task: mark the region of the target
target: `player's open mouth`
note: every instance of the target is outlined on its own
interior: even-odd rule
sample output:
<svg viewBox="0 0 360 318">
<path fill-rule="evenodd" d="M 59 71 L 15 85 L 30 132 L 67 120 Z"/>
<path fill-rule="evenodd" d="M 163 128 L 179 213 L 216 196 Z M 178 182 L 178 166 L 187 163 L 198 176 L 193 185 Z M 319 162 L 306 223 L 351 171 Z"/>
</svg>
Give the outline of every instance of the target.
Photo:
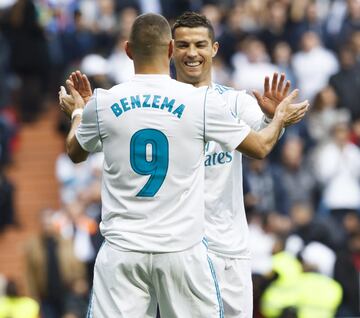
<svg viewBox="0 0 360 318">
<path fill-rule="evenodd" d="M 196 67 L 201 65 L 203 63 L 199 61 L 187 61 L 189 62 L 184 62 L 185 65 L 189 67 Z"/>
</svg>

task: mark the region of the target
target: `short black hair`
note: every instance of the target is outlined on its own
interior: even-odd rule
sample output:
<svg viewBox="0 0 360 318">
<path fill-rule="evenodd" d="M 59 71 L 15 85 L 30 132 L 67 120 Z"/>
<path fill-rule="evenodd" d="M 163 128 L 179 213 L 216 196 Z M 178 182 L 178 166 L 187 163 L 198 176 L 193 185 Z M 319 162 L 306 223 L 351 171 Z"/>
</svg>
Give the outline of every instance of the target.
<svg viewBox="0 0 360 318">
<path fill-rule="evenodd" d="M 168 45 L 171 40 L 171 30 L 170 26 L 168 22 L 163 16 L 157 14 L 149 13 L 147 14 L 143 14 L 137 17 L 134 22 L 132 26 L 130 35 L 129 39 L 129 43 L 133 51 L 133 55 L 148 56 L 154 56 L 161 52 L 167 52 Z"/>
<path fill-rule="evenodd" d="M 204 15 L 194 12 L 189 11 L 182 14 L 182 15 L 178 17 L 172 27 L 172 34 L 174 38 L 175 31 L 177 28 L 184 27 L 191 28 L 204 27 L 208 29 L 209 35 L 212 42 L 216 41 L 215 40 L 215 36 L 214 29 L 211 23 Z"/>
</svg>

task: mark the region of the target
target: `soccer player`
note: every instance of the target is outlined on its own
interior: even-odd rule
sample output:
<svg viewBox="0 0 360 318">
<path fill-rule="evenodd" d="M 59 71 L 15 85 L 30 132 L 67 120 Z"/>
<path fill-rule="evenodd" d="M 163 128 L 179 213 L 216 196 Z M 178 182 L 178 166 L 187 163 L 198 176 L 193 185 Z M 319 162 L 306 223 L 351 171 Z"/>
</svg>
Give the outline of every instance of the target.
<svg viewBox="0 0 360 318">
<path fill-rule="evenodd" d="M 205 200 L 206 234 L 210 257 L 213 262 L 221 290 L 226 318 L 239 318 L 252 317 L 252 306 L 253 302 L 248 229 L 243 200 L 242 159 L 242 153 L 235 151 L 228 151 L 216 142 L 211 141 L 206 144 L 205 171 Z M 254 91 L 257 101 L 244 91 L 237 91 L 232 88 L 213 83 L 211 74 L 212 60 L 216 55 L 219 45 L 214 38 L 214 31 L 212 26 L 205 16 L 192 12 L 187 12 L 180 16 L 175 22 L 172 28 L 173 37 L 175 41 L 173 58 L 177 76 L 177 80 L 199 87 L 209 85 L 219 93 L 238 118 L 244 121 L 255 130 L 259 130 L 269 124 L 277 106 L 286 96 L 290 87 L 290 81 L 285 83 L 285 76 L 282 74 L 278 82 L 278 74 L 274 74 L 270 90 L 269 78 L 265 79 L 265 92 L 263 96 Z"/>
<path fill-rule="evenodd" d="M 102 220 L 100 226 L 105 242 L 98 254 L 95 266 L 93 290 L 88 317 L 155 317 L 157 302 L 162 317 L 223 317 L 222 303 L 211 261 L 208 259 L 206 247 L 203 243 L 204 231 L 204 179 L 203 150 L 206 141 L 214 140 L 229 152 L 235 149 L 256 157 L 264 157 L 271 150 L 284 126 L 301 120 L 308 108 L 308 103 L 290 104 L 297 94 L 296 90 L 278 106 L 271 124 L 259 132 L 251 131 L 250 127 L 236 119 L 216 92 L 207 87 L 199 88 L 172 80 L 169 76 L 169 62 L 173 49 L 170 27 L 163 16 L 147 13 L 138 17 L 133 24 L 129 41 L 126 45 L 126 53 L 133 60 L 136 74 L 131 81 L 115 86 L 109 90 L 97 89 L 84 108 L 84 92 L 87 86 L 81 84 L 84 79 L 78 71 L 67 82 L 70 96 L 62 86 L 59 93 L 60 107 L 72 120 L 71 128 L 66 140 L 68 154 L 75 163 L 85 160 L 89 152 L 104 151 L 104 161 L 102 191 Z"/>
</svg>

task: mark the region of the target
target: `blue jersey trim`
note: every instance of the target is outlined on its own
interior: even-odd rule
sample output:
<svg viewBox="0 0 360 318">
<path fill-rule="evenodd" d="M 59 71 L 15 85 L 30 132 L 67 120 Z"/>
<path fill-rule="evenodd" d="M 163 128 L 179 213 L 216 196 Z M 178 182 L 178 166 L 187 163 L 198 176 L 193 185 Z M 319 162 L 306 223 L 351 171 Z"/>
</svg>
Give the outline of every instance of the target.
<svg viewBox="0 0 360 318">
<path fill-rule="evenodd" d="M 223 94 L 225 92 L 229 90 L 234 90 L 234 88 L 218 84 L 214 84 L 215 87 L 214 88 L 219 94 Z"/>
<path fill-rule="evenodd" d="M 235 105 L 235 113 L 238 118 L 238 105 L 237 100 L 238 102 L 239 92 L 236 96 Z"/>
<path fill-rule="evenodd" d="M 208 250 L 208 242 L 207 238 L 204 237 L 202 240 L 202 242 L 205 246 Z"/>
<path fill-rule="evenodd" d="M 218 302 L 220 311 L 219 314 L 219 318 L 224 318 L 224 311 L 222 299 L 216 275 L 213 265 L 213 264 L 209 256 L 207 256 L 209 266 L 213 278 L 216 291 L 217 297 Z"/>
<path fill-rule="evenodd" d="M 98 110 L 97 103 L 97 90 L 95 90 L 95 101 L 96 109 L 95 107 L 96 113 L 97 126 L 98 128 L 99 138 L 102 144 L 103 142 L 100 131 L 99 120 Z"/>
</svg>

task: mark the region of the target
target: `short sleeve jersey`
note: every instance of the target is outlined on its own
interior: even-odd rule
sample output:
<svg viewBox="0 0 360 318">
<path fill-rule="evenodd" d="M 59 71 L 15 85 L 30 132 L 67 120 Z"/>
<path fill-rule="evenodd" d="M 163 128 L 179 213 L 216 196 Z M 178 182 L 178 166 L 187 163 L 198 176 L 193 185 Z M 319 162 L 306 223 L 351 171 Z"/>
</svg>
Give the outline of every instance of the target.
<svg viewBox="0 0 360 318">
<path fill-rule="evenodd" d="M 87 151 L 91 152 L 103 150 L 104 156 L 102 191 L 102 218 L 100 229 L 107 241 L 116 249 L 147 252 L 173 252 L 187 249 L 201 241 L 204 235 L 204 146 L 207 141 L 214 140 L 228 151 L 232 151 L 250 133 L 250 127 L 238 120 L 215 91 L 206 87 L 198 88 L 172 80 L 168 75 L 136 75 L 131 81 L 117 85 L 109 90 L 97 89 L 85 108 L 81 122 L 76 132 L 77 141 Z"/>
<path fill-rule="evenodd" d="M 206 226 L 206 237 L 208 241 L 209 250 L 218 255 L 226 257 L 247 259 L 250 257 L 248 233 L 248 228 L 244 206 L 243 189 L 242 154 L 237 151 L 228 151 L 220 144 L 212 141 L 206 144 L 205 163 L 205 204 Z M 266 126 L 263 114 L 255 99 L 249 95 L 244 91 L 238 91 L 230 87 L 223 86 L 218 84 L 213 84 L 212 87 L 226 103 L 237 117 L 245 122 L 254 130 L 259 130 Z"/>
</svg>

